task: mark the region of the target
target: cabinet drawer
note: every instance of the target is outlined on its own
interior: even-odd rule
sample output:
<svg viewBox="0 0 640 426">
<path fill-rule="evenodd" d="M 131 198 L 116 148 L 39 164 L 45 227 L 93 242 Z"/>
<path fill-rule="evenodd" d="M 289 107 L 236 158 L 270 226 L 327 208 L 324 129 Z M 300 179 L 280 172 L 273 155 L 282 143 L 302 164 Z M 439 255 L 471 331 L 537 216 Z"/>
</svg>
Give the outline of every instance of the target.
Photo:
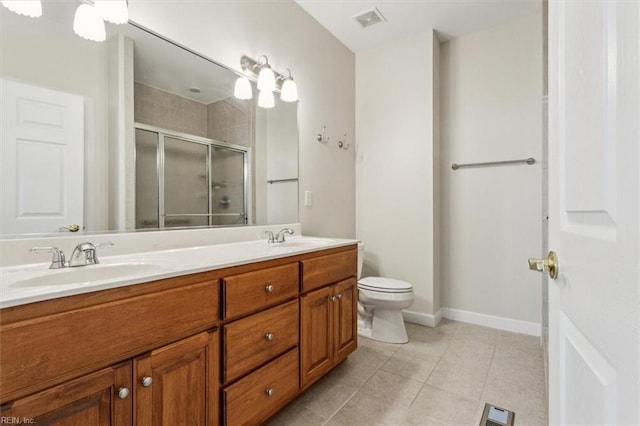
<svg viewBox="0 0 640 426">
<path fill-rule="evenodd" d="M 299 268 L 297 262 L 290 264 L 242 274 L 227 277 L 223 279 L 224 302 L 223 313 L 224 319 L 238 317 L 279 303 L 297 296 L 299 289 Z"/>
<path fill-rule="evenodd" d="M 293 398 L 298 393 L 298 348 L 292 350 L 234 384 L 223 390 L 223 399 L 225 407 L 225 424 L 230 425 L 257 425 L 275 413 Z"/>
<path fill-rule="evenodd" d="M 224 345 L 224 382 L 226 383 L 238 378 L 252 369 L 265 363 L 298 344 L 298 320 L 299 310 L 298 299 L 228 324 L 223 327 Z"/>
<path fill-rule="evenodd" d="M 305 260 L 302 261 L 302 291 L 304 292 L 346 279 L 357 274 L 357 249 L 354 247 L 353 249 L 346 251 Z"/>
</svg>

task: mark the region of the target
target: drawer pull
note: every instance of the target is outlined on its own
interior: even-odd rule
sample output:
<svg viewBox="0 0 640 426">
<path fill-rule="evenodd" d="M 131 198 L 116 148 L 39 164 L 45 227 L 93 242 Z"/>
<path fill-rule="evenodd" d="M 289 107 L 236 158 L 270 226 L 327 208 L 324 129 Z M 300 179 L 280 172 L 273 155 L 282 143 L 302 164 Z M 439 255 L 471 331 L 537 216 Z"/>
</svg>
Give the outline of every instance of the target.
<svg viewBox="0 0 640 426">
<path fill-rule="evenodd" d="M 267 389 L 266 387 L 265 394 L 269 397 L 270 397 L 274 395 L 274 392 L 273 388 L 269 387 Z"/>
<path fill-rule="evenodd" d="M 265 287 L 266 294 L 267 293 L 272 293 L 274 290 L 274 286 L 271 284 L 267 284 Z"/>
<path fill-rule="evenodd" d="M 272 341 L 274 338 L 274 334 L 272 333 L 266 333 L 265 336 L 264 336 L 267 341 Z"/>
<path fill-rule="evenodd" d="M 143 387 L 150 387 L 153 382 L 153 381 L 152 377 L 148 376 L 146 376 L 142 378 L 141 383 Z"/>
<path fill-rule="evenodd" d="M 128 396 L 130 392 L 130 390 L 126 387 L 122 387 L 118 389 L 118 391 L 117 395 L 119 399 L 126 399 Z"/>
</svg>

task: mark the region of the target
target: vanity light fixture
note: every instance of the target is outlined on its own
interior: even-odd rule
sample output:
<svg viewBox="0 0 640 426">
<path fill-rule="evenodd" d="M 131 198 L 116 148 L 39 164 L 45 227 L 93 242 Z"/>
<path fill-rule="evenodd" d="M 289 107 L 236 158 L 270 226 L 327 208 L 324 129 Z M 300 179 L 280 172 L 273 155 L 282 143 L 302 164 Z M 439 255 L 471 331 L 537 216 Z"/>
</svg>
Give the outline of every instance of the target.
<svg viewBox="0 0 640 426">
<path fill-rule="evenodd" d="M 79 36 L 86 39 L 98 42 L 104 41 L 106 37 L 105 25 L 101 14 L 95 6 L 87 3 L 81 3 L 77 9 L 75 14 L 73 26 L 74 32 Z"/>
<path fill-rule="evenodd" d="M 74 32 L 81 37 L 90 40 L 99 42 L 106 40 L 105 21 L 115 24 L 123 24 L 128 22 L 128 5 L 126 0 L 82 0 L 80 5 L 76 11 L 74 22 Z"/>
<path fill-rule="evenodd" d="M 284 78 L 282 85 L 281 94 L 281 100 L 285 102 L 294 102 L 298 100 L 297 86 L 291 75 L 291 72 L 288 68 L 287 70 L 289 74 L 288 77 Z"/>
<path fill-rule="evenodd" d="M 265 62 L 264 64 L 260 65 L 260 71 L 258 77 L 258 81 L 257 86 L 258 90 L 263 91 L 269 91 L 273 92 L 276 88 L 276 76 L 268 62 L 268 58 L 263 54 L 259 59 L 264 58 Z"/>
<path fill-rule="evenodd" d="M 234 96 L 239 99 L 243 100 L 252 99 L 252 91 L 251 84 L 248 78 L 240 76 L 236 81 L 234 89 Z"/>
<path fill-rule="evenodd" d="M 0 3 L 8 9 L 18 14 L 36 18 L 42 16 L 42 4 L 40 0 L 0 0 Z"/>
<path fill-rule="evenodd" d="M 128 6 L 126 0 L 94 0 L 95 6 L 102 16 L 105 21 L 115 24 L 124 24 L 128 22 Z"/>
<path fill-rule="evenodd" d="M 269 109 L 273 106 L 262 106 L 265 105 L 270 105 L 273 98 L 273 93 L 263 95 L 263 92 L 268 92 L 281 91 L 281 99 L 285 102 L 296 102 L 298 99 L 297 86 L 291 75 L 291 71 L 287 68 L 288 76 L 285 76 L 276 72 L 271 68 L 265 55 L 262 55 L 257 61 L 246 56 L 241 57 L 241 66 L 244 73 L 253 78 L 257 78 L 258 82 L 257 86 L 259 91 L 258 105 Z M 241 76 L 236 82 L 234 94 L 238 99 L 251 99 L 251 88 L 248 78 Z M 270 74 L 274 77 L 272 86 Z M 259 101 L 262 97 L 263 101 Z"/>
<path fill-rule="evenodd" d="M 275 105 L 275 101 L 273 92 L 269 90 L 261 90 L 258 97 L 258 106 L 267 109 L 273 108 Z"/>
</svg>

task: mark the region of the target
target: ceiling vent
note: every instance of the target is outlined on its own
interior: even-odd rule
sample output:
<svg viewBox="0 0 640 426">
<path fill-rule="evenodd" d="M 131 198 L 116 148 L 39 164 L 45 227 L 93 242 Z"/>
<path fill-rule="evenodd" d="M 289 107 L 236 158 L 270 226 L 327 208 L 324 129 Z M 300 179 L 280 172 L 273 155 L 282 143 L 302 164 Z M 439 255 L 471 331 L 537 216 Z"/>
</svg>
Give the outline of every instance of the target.
<svg viewBox="0 0 640 426">
<path fill-rule="evenodd" d="M 385 18 L 376 7 L 372 9 L 357 16 L 353 17 L 364 29 L 371 26 L 382 22 L 386 22 Z"/>
</svg>

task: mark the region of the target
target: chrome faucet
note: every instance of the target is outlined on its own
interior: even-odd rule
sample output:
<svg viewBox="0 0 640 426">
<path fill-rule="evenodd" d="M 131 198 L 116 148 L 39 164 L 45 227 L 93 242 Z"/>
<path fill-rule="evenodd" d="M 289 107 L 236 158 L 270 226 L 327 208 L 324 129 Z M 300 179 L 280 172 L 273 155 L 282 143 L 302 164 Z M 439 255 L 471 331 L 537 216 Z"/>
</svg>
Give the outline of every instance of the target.
<svg viewBox="0 0 640 426">
<path fill-rule="evenodd" d="M 114 244 L 111 242 L 107 242 L 95 244 L 88 242 L 84 242 L 76 246 L 71 256 L 68 267 L 75 267 L 98 264 L 100 263 L 98 258 L 96 254 L 96 248 L 103 246 L 110 246 Z"/>
<path fill-rule="evenodd" d="M 275 234 L 271 231 L 264 231 L 264 235 L 265 233 L 268 237 L 268 238 L 267 242 L 270 244 L 275 243 L 282 243 L 286 241 L 285 238 L 285 234 L 293 235 L 294 234 L 294 230 L 290 228 L 284 228 L 274 235 Z"/>
<path fill-rule="evenodd" d="M 64 252 L 60 249 L 56 247 L 43 247 L 37 246 L 39 247 L 34 247 L 30 249 L 30 252 L 38 253 L 43 252 L 49 252 L 53 254 L 52 261 L 48 269 L 58 269 L 67 267 Z"/>
<path fill-rule="evenodd" d="M 275 242 L 280 243 L 286 242 L 285 238 L 285 234 L 293 235 L 294 234 L 294 230 L 290 228 L 285 228 L 281 230 L 275 235 Z"/>
</svg>

